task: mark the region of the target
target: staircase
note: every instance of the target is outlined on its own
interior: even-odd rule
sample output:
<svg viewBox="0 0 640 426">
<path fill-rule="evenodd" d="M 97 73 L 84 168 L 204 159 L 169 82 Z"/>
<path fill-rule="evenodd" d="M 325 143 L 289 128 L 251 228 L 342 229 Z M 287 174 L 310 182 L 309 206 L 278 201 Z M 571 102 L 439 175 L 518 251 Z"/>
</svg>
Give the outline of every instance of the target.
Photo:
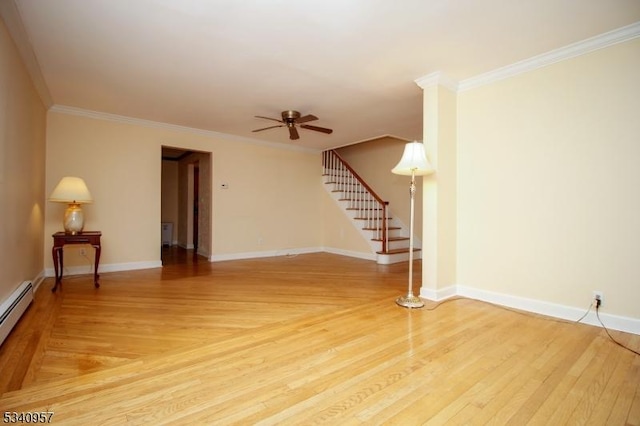
<svg viewBox="0 0 640 426">
<path fill-rule="evenodd" d="M 409 260 L 409 228 L 400 221 L 392 218 L 389 203 L 376 194 L 373 190 L 340 156 L 335 150 L 323 151 L 323 178 L 325 188 L 341 207 L 369 244 L 378 264 L 388 264 L 397 263 Z M 418 259 L 422 256 L 419 244 L 414 237 L 414 259 Z"/>
</svg>

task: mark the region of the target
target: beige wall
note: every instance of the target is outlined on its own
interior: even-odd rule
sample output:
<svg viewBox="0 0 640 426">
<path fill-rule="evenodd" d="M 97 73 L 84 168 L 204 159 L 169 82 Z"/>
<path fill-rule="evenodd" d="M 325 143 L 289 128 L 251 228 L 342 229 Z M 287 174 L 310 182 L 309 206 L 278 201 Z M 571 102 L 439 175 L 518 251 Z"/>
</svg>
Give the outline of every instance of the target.
<svg viewBox="0 0 640 426">
<path fill-rule="evenodd" d="M 457 283 L 457 134 L 457 94 L 441 85 L 433 85 L 424 88 L 423 112 L 424 116 L 424 141 L 427 154 L 436 172 L 424 177 L 424 189 L 423 198 L 425 202 L 423 210 L 423 268 L 421 294 L 433 298 L 436 293 Z"/>
<path fill-rule="evenodd" d="M 390 203 L 389 205 L 394 217 L 398 219 L 406 225 L 408 230 L 410 219 L 410 200 L 409 195 L 410 177 L 392 174 L 391 170 L 399 161 L 403 153 L 406 141 L 391 137 L 387 137 L 339 148 L 338 152 L 349 164 L 374 190 L 377 194 Z M 414 226 L 416 239 L 422 240 L 422 223 L 420 219 L 422 215 L 422 177 L 417 177 L 416 182 L 415 215 Z"/>
<path fill-rule="evenodd" d="M 0 303 L 4 301 L 18 286 L 24 280 L 36 280 L 42 276 L 43 254 L 42 250 L 43 242 L 45 143 L 45 109 L 37 93 L 10 37 L 3 22 L 0 19 Z"/>
<path fill-rule="evenodd" d="M 213 153 L 212 172 L 208 178 L 212 189 L 212 202 L 210 238 L 213 256 L 296 248 L 319 247 L 322 242 L 321 226 L 312 226 L 322 222 L 319 194 L 320 154 L 224 139 L 193 132 L 180 131 L 168 126 L 149 127 L 126 122 L 93 118 L 54 111 L 49 111 L 47 134 L 47 192 L 65 175 L 78 175 L 86 180 L 96 202 L 86 206 L 86 230 L 97 229 L 103 231 L 103 248 L 101 265 L 132 266 L 155 266 L 160 260 L 161 186 L 161 145 Z M 63 206 L 48 203 L 45 215 L 45 234 L 59 230 Z M 83 260 L 70 255 L 69 264 L 83 265 Z M 51 242 L 46 240 L 44 254 L 50 252 Z M 221 190 L 220 183 L 228 183 L 229 189 Z M 51 258 L 46 257 L 47 267 L 52 268 Z"/>
<path fill-rule="evenodd" d="M 244 144 L 232 141 L 227 143 L 224 150 L 214 152 L 214 182 L 213 189 L 214 219 L 213 254 L 224 254 L 263 251 L 284 251 L 288 249 L 318 247 L 322 241 L 322 219 L 319 199 L 321 168 L 321 153 L 276 148 L 260 145 Z M 221 189 L 222 182 L 228 184 L 228 189 Z"/>
<path fill-rule="evenodd" d="M 369 244 L 363 236 L 354 225 L 353 221 L 345 213 L 335 200 L 329 194 L 329 192 L 324 189 L 320 191 L 320 196 L 322 204 L 322 215 L 323 219 L 320 230 L 323 236 L 323 241 L 322 246 L 328 251 L 335 253 L 348 255 L 357 257 L 374 259 L 374 255 Z"/>
<path fill-rule="evenodd" d="M 603 290 L 605 312 L 640 319 L 640 166 L 640 38 L 459 94 L 458 106 L 459 131 L 458 148 L 458 283 L 478 289 L 586 309 L 591 300 L 593 290 Z"/>
</svg>

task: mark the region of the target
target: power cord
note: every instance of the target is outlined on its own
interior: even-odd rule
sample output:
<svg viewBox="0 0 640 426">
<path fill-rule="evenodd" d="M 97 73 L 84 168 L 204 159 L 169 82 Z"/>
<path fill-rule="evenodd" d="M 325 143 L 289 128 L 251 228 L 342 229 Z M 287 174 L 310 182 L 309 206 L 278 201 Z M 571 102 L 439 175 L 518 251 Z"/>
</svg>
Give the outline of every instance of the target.
<svg viewBox="0 0 640 426">
<path fill-rule="evenodd" d="M 619 342 L 615 339 L 613 337 L 600 318 L 599 313 L 600 300 L 598 298 L 596 305 L 596 315 L 598 320 L 602 326 L 608 336 L 614 343 L 623 348 L 628 350 L 633 353 L 640 356 L 640 352 L 634 350 Z"/>
<path fill-rule="evenodd" d="M 574 322 L 579 323 L 591 312 L 592 305 L 594 304 L 590 304 L 588 309 L 579 319 Z"/>
<path fill-rule="evenodd" d="M 590 304 L 588 309 L 583 316 L 574 322 L 579 324 L 589 313 L 594 306 L 596 310 L 596 315 L 598 320 L 608 336 L 611 340 L 613 342 L 619 346 L 639 356 L 640 352 L 637 351 L 615 340 L 600 318 L 599 313 L 599 309 L 602 302 L 600 298 L 596 298 L 594 303 Z M 424 308 L 420 310 L 433 311 L 442 305 L 457 300 L 471 300 L 491 305 L 512 312 L 528 316 L 535 316 L 529 313 L 513 309 L 489 302 L 460 296 L 456 296 L 445 300 L 429 308 Z M 544 316 L 540 316 L 540 318 L 546 319 L 559 322 L 567 322 L 560 319 L 551 318 Z"/>
<path fill-rule="evenodd" d="M 599 308 L 601 307 L 602 301 L 600 297 L 596 296 L 593 302 L 590 304 L 588 309 L 582 317 L 574 322 L 579 323 L 590 313 L 592 307 L 595 307 L 596 316 L 600 324 L 612 342 L 625 349 L 637 355 L 640 355 L 640 352 L 637 351 L 623 344 L 618 341 L 612 336 L 607 328 L 602 321 L 599 315 Z"/>
</svg>

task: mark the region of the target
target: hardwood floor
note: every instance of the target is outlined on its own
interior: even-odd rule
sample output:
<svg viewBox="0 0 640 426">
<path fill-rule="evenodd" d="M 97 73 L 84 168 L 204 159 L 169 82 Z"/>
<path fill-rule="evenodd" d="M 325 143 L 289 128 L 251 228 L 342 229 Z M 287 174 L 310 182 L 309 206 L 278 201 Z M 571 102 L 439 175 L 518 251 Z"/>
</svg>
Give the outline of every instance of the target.
<svg viewBox="0 0 640 426">
<path fill-rule="evenodd" d="M 394 305 L 395 297 L 405 293 L 408 264 L 387 265 L 329 254 L 308 255 L 212 263 L 197 261 L 166 263 L 164 268 L 101 274 L 101 289 L 94 289 L 89 275 L 64 278 L 62 290 L 52 295 L 50 278 L 41 285 L 31 307 L 0 349 L 0 412 L 53 411 L 53 424 L 402 424 L 540 424 L 640 425 L 640 357 L 612 343 L 602 329 L 504 309 L 470 299 L 458 299 L 412 311 Z M 614 332 L 615 337 L 636 350 L 640 349 L 640 336 Z M 416 289 L 419 284 L 420 266 L 416 264 Z"/>
</svg>

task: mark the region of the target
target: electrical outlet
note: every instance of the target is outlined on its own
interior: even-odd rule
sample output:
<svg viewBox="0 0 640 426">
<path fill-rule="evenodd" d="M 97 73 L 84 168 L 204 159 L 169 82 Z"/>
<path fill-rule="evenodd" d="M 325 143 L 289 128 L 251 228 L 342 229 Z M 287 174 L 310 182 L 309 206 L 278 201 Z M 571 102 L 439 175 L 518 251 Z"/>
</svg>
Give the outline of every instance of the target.
<svg viewBox="0 0 640 426">
<path fill-rule="evenodd" d="M 80 253 L 82 256 L 86 256 L 86 247 L 85 249 L 84 247 L 80 249 Z"/>
<path fill-rule="evenodd" d="M 600 300 L 599 308 L 600 307 L 602 307 L 604 303 L 604 299 L 603 292 L 601 291 L 595 291 L 594 289 L 592 296 L 592 298 L 594 302 L 594 305 L 596 302 L 594 301 L 599 300 Z"/>
</svg>

